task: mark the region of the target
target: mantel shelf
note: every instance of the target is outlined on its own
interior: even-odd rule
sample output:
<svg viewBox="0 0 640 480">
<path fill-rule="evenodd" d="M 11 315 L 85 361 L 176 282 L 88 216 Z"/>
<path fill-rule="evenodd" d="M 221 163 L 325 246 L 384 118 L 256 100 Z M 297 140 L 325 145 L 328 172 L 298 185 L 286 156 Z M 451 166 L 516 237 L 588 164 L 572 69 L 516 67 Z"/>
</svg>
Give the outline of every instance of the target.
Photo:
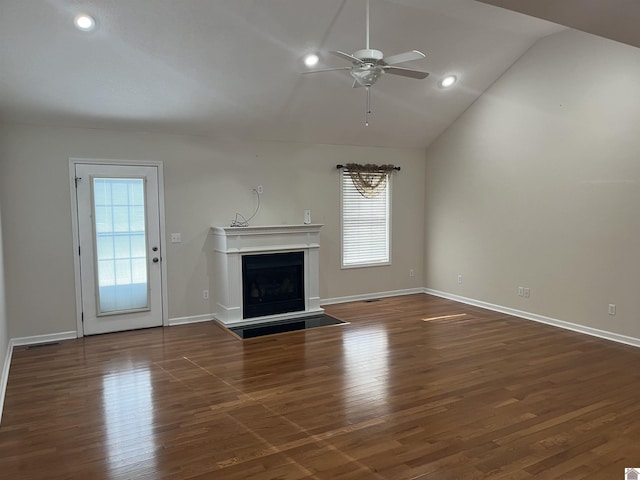
<svg viewBox="0 0 640 480">
<path fill-rule="evenodd" d="M 319 232 L 323 225 L 321 224 L 295 224 L 293 225 L 281 225 L 259 226 L 235 227 L 213 227 L 211 228 L 214 233 L 221 234 L 223 231 L 225 235 L 269 235 L 281 233 L 287 234 L 293 232 Z"/>
</svg>

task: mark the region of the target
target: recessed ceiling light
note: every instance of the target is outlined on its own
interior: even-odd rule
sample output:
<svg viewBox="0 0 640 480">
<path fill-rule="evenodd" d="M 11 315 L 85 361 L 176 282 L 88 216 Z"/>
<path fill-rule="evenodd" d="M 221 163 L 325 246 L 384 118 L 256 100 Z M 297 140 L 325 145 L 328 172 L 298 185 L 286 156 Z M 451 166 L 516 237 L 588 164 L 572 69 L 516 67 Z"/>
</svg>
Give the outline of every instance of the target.
<svg viewBox="0 0 640 480">
<path fill-rule="evenodd" d="M 317 54 L 311 53 L 313 54 L 309 54 L 304 57 L 304 62 L 307 67 L 312 67 L 318 64 L 319 60 L 319 56 Z"/>
<path fill-rule="evenodd" d="M 95 20 L 90 16 L 86 14 L 79 14 L 75 16 L 74 21 L 75 26 L 80 30 L 84 31 L 88 31 L 92 30 L 95 26 Z"/>
<path fill-rule="evenodd" d="M 446 88 L 450 87 L 456 83 L 457 78 L 453 75 L 450 75 L 445 77 L 441 80 L 440 85 L 441 87 Z"/>
</svg>

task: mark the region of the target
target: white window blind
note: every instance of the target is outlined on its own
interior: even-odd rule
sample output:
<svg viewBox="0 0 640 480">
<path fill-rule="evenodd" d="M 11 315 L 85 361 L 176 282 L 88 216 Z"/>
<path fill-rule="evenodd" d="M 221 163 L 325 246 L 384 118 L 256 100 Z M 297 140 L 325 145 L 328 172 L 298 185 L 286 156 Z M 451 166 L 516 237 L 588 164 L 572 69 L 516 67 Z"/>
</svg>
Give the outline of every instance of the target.
<svg viewBox="0 0 640 480">
<path fill-rule="evenodd" d="M 343 268 L 352 267 L 390 264 L 390 176 L 383 191 L 373 198 L 364 198 L 355 187 L 346 168 L 341 174 L 342 210 L 342 264 Z"/>
</svg>

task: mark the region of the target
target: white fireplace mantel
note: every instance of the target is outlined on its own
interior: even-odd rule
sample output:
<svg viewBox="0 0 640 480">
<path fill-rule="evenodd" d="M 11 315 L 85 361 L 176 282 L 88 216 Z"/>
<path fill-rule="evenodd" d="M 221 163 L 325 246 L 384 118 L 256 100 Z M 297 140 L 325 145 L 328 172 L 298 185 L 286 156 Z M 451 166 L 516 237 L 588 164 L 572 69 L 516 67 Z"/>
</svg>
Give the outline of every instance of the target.
<svg viewBox="0 0 640 480">
<path fill-rule="evenodd" d="M 216 318 L 226 325 L 236 325 L 257 323 L 275 320 L 321 314 L 319 291 L 319 247 L 321 223 L 294 225 L 261 226 L 247 227 L 211 227 L 213 239 L 213 282 L 211 286 L 216 306 Z M 295 251 L 302 251 L 304 255 L 304 276 L 305 310 L 248 319 L 243 319 L 242 282 L 242 256 L 246 254 L 254 255 Z"/>
</svg>

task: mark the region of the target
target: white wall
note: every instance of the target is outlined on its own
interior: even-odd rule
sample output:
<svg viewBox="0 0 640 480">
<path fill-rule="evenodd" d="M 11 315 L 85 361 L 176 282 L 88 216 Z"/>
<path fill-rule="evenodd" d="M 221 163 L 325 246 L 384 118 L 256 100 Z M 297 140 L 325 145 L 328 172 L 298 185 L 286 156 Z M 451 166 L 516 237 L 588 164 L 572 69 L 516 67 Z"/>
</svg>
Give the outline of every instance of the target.
<svg viewBox="0 0 640 480">
<path fill-rule="evenodd" d="M 320 289 L 321 299 L 422 287 L 424 258 L 424 151 L 417 149 L 394 149 L 246 141 L 239 139 L 168 135 L 85 129 L 3 125 L 0 129 L 0 152 L 5 160 L 0 167 L 0 199 L 3 209 L 9 332 L 11 338 L 75 330 L 74 276 L 68 164 L 70 158 L 164 161 L 166 221 L 167 237 L 172 232 L 182 233 L 182 244 L 171 244 L 165 239 L 165 259 L 167 263 L 169 318 L 195 316 L 212 312 L 209 302 L 202 299 L 202 290 L 209 288 L 206 243 L 210 225 L 229 225 L 237 210 L 247 217 L 254 209 L 253 186 L 263 185 L 262 207 L 252 225 L 302 223 L 304 209 L 311 208 L 313 223 L 322 223 Z M 339 197 L 339 174 L 334 165 L 348 162 L 395 163 L 403 168 L 393 179 L 393 266 L 348 270 L 340 270 Z M 410 278 L 408 269 L 415 269 L 417 276 Z"/>
<path fill-rule="evenodd" d="M 540 40 L 427 150 L 426 191 L 426 284 L 428 288 L 629 336 L 640 338 L 640 177 L 640 49 L 575 31 L 567 31 Z M 518 285 L 531 288 L 530 299 L 517 296 Z M 609 303 L 617 304 L 616 317 L 606 315 Z M 457 274 L 463 274 L 463 285 L 457 285 Z"/>
</svg>

